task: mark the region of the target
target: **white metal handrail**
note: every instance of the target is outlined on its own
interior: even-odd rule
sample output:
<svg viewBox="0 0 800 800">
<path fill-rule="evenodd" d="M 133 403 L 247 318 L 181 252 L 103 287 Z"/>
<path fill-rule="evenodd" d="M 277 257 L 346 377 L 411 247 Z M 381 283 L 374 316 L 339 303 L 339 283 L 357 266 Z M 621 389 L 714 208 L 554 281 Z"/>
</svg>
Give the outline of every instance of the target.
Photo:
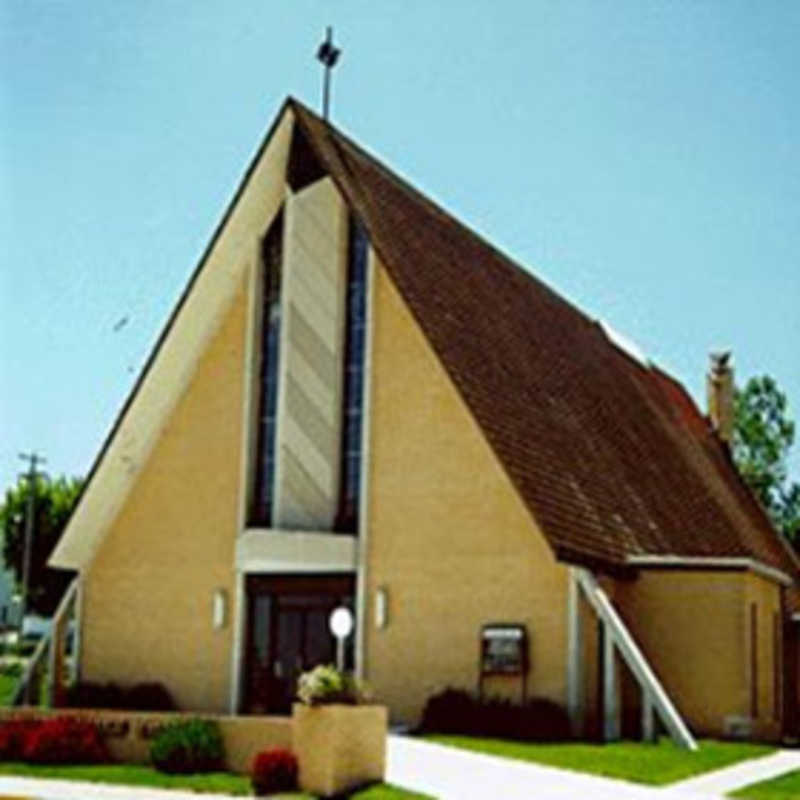
<svg viewBox="0 0 800 800">
<path fill-rule="evenodd" d="M 78 581 L 76 577 L 71 583 L 62 597 L 52 619 L 50 629 L 39 641 L 26 667 L 11 699 L 11 706 L 21 705 L 30 699 L 30 687 L 45 656 L 47 653 L 51 685 L 51 701 L 57 678 L 55 674 L 56 656 L 56 648 L 61 644 L 55 637 L 56 632 L 60 630 L 63 619 L 68 613 L 71 605 L 76 596 L 78 589 Z"/>
<path fill-rule="evenodd" d="M 690 750 L 697 750 L 697 743 L 625 624 L 593 574 L 585 569 L 577 569 L 578 581 L 587 599 L 600 619 L 605 623 L 607 631 L 642 689 L 645 708 L 651 705 L 676 743 Z"/>
</svg>

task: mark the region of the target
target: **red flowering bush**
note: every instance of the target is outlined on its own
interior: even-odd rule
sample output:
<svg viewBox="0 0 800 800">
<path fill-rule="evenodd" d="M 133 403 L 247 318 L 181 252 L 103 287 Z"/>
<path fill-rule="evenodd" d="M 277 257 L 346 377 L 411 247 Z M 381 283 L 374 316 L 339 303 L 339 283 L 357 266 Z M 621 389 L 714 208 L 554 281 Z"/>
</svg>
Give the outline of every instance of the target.
<svg viewBox="0 0 800 800">
<path fill-rule="evenodd" d="M 298 765 L 296 757 L 290 750 L 276 748 L 261 752 L 255 757 L 252 768 L 251 779 L 255 795 L 267 795 L 282 792 L 289 792 L 297 789 Z"/>
<path fill-rule="evenodd" d="M 22 754 L 24 760 L 31 763 L 46 764 L 82 764 L 107 763 L 110 759 L 107 748 L 96 725 L 90 722 L 68 717 L 61 717 L 42 721 L 30 729 L 25 736 Z"/>
<path fill-rule="evenodd" d="M 37 721 L 31 720 L 10 720 L 0 723 L 0 761 L 20 761 L 23 757 L 26 740 L 33 730 L 41 724 Z"/>
</svg>

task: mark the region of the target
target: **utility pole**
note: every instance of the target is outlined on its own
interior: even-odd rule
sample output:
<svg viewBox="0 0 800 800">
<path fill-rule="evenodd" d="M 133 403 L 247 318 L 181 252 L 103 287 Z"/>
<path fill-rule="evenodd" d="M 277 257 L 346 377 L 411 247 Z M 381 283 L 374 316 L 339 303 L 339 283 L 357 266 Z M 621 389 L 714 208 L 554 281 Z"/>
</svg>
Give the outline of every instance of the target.
<svg viewBox="0 0 800 800">
<path fill-rule="evenodd" d="M 329 25 L 326 30 L 326 38 L 319 47 L 317 54 L 317 59 L 324 65 L 323 88 L 323 119 L 328 120 L 329 116 L 330 92 L 330 77 L 332 69 L 335 65 L 341 53 L 342 50 L 333 45 L 333 34 L 332 29 Z"/>
<path fill-rule="evenodd" d="M 25 526 L 25 534 L 23 556 L 22 583 L 20 618 L 20 634 L 22 634 L 25 615 L 27 611 L 32 550 L 35 527 L 36 499 L 36 485 L 38 477 L 44 477 L 45 473 L 38 469 L 38 465 L 46 463 L 46 459 L 34 452 L 29 454 L 19 453 L 20 459 L 28 463 L 28 471 L 20 475 L 27 480 L 28 491 Z"/>
</svg>

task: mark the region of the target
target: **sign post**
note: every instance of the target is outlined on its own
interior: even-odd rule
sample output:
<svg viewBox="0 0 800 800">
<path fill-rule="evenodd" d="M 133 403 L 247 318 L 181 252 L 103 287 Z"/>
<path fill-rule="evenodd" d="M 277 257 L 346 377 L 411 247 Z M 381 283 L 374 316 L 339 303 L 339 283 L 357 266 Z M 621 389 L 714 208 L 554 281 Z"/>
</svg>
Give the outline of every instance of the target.
<svg viewBox="0 0 800 800">
<path fill-rule="evenodd" d="M 346 638 L 351 634 L 354 626 L 354 620 L 353 615 L 349 608 L 341 606 L 335 609 L 331 614 L 329 620 L 329 627 L 331 632 L 336 639 L 336 654 L 337 668 L 341 674 L 344 672 L 345 664 L 345 654 L 344 647 Z"/>
</svg>

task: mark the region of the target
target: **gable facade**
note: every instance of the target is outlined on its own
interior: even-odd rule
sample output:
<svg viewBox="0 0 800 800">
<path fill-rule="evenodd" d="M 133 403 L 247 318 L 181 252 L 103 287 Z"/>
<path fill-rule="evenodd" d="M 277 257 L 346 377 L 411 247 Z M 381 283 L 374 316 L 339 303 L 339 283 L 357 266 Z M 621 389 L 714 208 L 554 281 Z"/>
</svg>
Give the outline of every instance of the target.
<svg viewBox="0 0 800 800">
<path fill-rule="evenodd" d="M 350 658 L 399 720 L 416 721 L 427 696 L 448 686 L 477 684 L 476 632 L 484 622 L 517 619 L 538 632 L 532 644 L 532 688 L 563 703 L 566 614 L 552 614 L 553 603 L 563 607 L 568 569 L 557 561 L 374 251 L 369 251 L 368 323 L 364 356 L 364 457 L 358 531 L 337 531 L 337 508 L 344 392 L 334 376 L 344 360 L 343 290 L 330 291 L 327 308 L 315 303 L 337 280 L 312 271 L 302 257 L 315 252 L 343 282 L 346 253 L 337 244 L 330 259 L 329 241 L 350 241 L 347 219 L 335 188 L 325 178 L 288 197 L 281 210 L 259 227 L 267 234 L 280 213 L 285 221 L 283 303 L 292 310 L 281 320 L 274 483 L 270 517 L 264 518 L 257 485 L 264 317 L 263 258 L 255 257 L 217 335 L 209 344 L 119 514 L 83 573 L 82 679 L 94 682 L 162 682 L 173 692 L 180 707 L 206 711 L 272 710 L 253 700 L 248 652 L 256 632 L 259 597 L 279 594 L 281 581 L 303 577 L 303 591 L 314 592 L 314 580 L 350 579 L 353 587 L 343 593 L 358 617 L 357 641 Z M 221 591 L 228 600 L 226 625 L 212 627 L 213 597 Z M 372 606 L 379 590 L 387 594 L 389 622 L 378 629 Z M 517 698 L 519 682 L 498 680 L 488 688 Z M 326 210 L 332 225 L 322 230 Z M 420 637 L 432 646 L 420 650 Z"/>
<path fill-rule="evenodd" d="M 480 679 L 479 632 L 488 623 L 525 626 L 529 667 L 526 677 L 489 677 L 483 690 L 512 698 L 544 697 L 569 707 L 577 732 L 641 731 L 643 692 L 623 663 L 606 662 L 598 623 L 576 589 L 576 569 L 594 569 L 646 660 L 696 731 L 720 734 L 745 717 L 759 736 L 778 736 L 789 706 L 796 706 L 796 683 L 786 678 L 783 595 L 796 567 L 727 469 L 724 454 L 670 378 L 633 364 L 572 308 L 455 226 L 452 220 L 299 105 L 288 103 L 265 141 L 100 456 L 83 497 L 50 563 L 81 571 L 81 679 L 124 683 L 164 682 L 184 710 L 279 714 L 287 711 L 298 672 L 336 655 L 327 622 L 331 609 L 346 604 L 356 619 L 344 656 L 399 722 L 415 723 L 428 696 L 451 686 L 475 691 Z M 595 376 L 610 405 L 576 395 L 575 386 Z M 637 409 L 628 429 L 605 413 L 616 403 Z M 630 446 L 616 461 L 607 426 Z M 555 351 L 539 326 L 564 327 Z M 519 349 L 518 336 L 541 337 L 541 349 Z M 454 280 L 446 253 L 463 271 Z"/>
</svg>

